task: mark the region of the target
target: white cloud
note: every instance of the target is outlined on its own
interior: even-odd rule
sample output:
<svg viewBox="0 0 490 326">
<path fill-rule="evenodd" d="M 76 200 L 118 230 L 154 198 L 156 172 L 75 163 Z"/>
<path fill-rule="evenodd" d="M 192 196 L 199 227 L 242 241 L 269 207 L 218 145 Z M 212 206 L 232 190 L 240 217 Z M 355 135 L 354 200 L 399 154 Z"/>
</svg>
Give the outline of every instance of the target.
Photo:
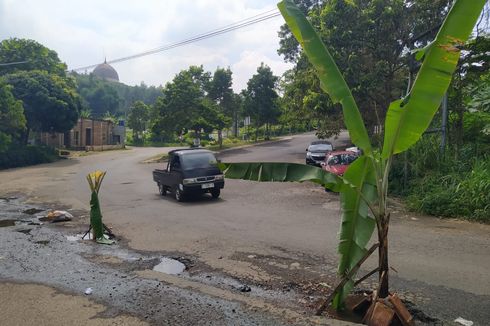
<svg viewBox="0 0 490 326">
<path fill-rule="evenodd" d="M 104 55 L 110 60 L 141 52 L 178 41 L 220 27 L 224 26 L 275 8 L 276 0 L 253 1 L 247 0 L 222 1 L 210 0 L 188 0 L 160 1 L 156 0 L 136 1 L 129 0 L 97 1 L 93 0 L 79 1 L 48 0 L 44 1 L 28 0 L 0 0 L 0 39 L 14 37 L 34 39 L 59 53 L 60 58 L 68 64 L 69 68 L 74 68 L 102 62 Z M 277 76 L 289 67 L 277 54 L 278 42 L 277 31 L 283 22 L 282 18 L 278 17 L 246 28 L 171 50 L 125 62 L 114 64 L 114 68 L 118 71 L 121 81 L 127 84 L 138 84 L 142 81 L 149 85 L 159 85 L 171 80 L 177 72 L 191 65 L 204 65 L 206 70 L 213 71 L 218 66 L 225 67 L 229 65 L 234 74 L 234 87 L 237 92 L 246 86 L 246 82 L 254 73 L 261 62 L 268 64 Z"/>
</svg>

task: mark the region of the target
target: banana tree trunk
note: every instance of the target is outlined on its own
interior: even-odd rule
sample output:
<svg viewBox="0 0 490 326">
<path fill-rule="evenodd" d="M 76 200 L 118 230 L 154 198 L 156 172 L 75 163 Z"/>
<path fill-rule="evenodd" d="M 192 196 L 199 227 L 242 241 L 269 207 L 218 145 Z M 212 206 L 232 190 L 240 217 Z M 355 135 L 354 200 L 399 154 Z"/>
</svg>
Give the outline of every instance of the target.
<svg viewBox="0 0 490 326">
<path fill-rule="evenodd" d="M 379 248 L 378 247 L 379 255 L 379 294 L 378 294 L 380 298 L 386 298 L 389 294 L 389 275 L 388 252 L 388 235 L 389 219 L 389 215 L 381 217 L 378 230 L 378 234 Z"/>
</svg>

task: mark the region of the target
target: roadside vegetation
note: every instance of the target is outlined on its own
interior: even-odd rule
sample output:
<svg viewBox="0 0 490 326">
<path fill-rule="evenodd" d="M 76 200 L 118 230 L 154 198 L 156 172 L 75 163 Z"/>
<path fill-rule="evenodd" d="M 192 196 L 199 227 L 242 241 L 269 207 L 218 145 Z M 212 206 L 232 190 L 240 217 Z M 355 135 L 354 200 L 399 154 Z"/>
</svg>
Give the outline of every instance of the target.
<svg viewBox="0 0 490 326">
<path fill-rule="evenodd" d="M 292 0 L 283 0 L 278 5 L 290 32 L 301 46 L 302 53 L 308 60 L 316 73 L 322 91 L 328 94 L 332 104 L 340 104 L 345 124 L 353 143 L 363 151 L 362 155 L 353 162 L 341 177 L 316 167 L 286 162 L 282 163 L 220 163 L 226 177 L 248 180 L 286 182 L 312 181 L 339 193 L 342 213 L 338 248 L 339 258 L 338 271 L 341 281 L 328 298 L 318 307 L 317 314 L 321 314 L 331 302 L 336 310 L 344 310 L 348 294 L 354 288 L 356 273 L 367 258 L 378 249 L 378 267 L 359 279 L 364 279 L 377 272 L 379 285 L 371 295 L 363 320 L 368 324 L 377 324 L 375 315 L 379 305 L 378 298 L 392 302 L 403 325 L 411 323 L 400 312 L 402 302 L 397 306 L 389 289 L 388 238 L 390 219 L 390 210 L 387 204 L 391 171 L 396 155 L 403 155 L 419 141 L 427 131 L 447 93 L 460 59 L 460 55 L 485 5 L 485 0 L 470 2 L 457 0 L 447 7 L 448 12 L 431 43 L 412 52 L 420 63 L 416 72 L 409 70 L 414 79 L 409 84 L 403 98 L 392 99 L 393 94 L 378 95 L 387 105 L 381 109 L 385 118 L 382 126 L 378 111 L 372 138 L 368 134 L 369 121 L 361 115 L 362 100 L 358 103 L 330 52 L 336 49 L 326 45 L 302 11 Z M 488 195 L 488 182 L 479 180 L 485 176 L 486 165 L 482 165 L 480 173 L 473 175 L 475 170 L 462 182 L 456 185 L 464 190 L 476 186 L 463 198 L 472 202 L 465 205 L 464 200 L 458 203 L 464 206 L 459 210 L 471 210 L 473 203 L 485 205 Z M 454 112 L 456 122 L 464 117 L 464 111 L 460 108 Z M 375 230 L 377 231 L 377 244 L 367 247 Z M 471 66 L 461 65 L 459 69 L 467 69 L 464 78 L 469 78 Z M 328 3 L 335 15 L 339 13 L 334 6 L 343 1 Z M 440 180 L 441 187 L 446 187 L 448 191 L 457 189 Z M 353 3 L 342 3 L 351 9 L 357 9 Z M 382 138 L 376 135 L 376 129 L 383 129 Z M 442 156 L 446 148 L 444 142 L 441 148 Z M 373 90 L 381 94 L 385 90 Z M 391 13 L 392 7 L 384 8 Z M 434 190 L 429 187 L 427 194 Z M 456 154 L 461 154 L 457 146 Z M 388 305 L 383 310 L 391 310 Z"/>
</svg>

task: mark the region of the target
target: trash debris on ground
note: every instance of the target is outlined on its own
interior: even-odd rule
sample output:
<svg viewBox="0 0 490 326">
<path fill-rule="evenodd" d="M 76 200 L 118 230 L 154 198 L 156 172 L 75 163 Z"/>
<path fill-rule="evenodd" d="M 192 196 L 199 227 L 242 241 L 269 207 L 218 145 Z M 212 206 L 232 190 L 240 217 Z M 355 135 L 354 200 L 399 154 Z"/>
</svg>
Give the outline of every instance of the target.
<svg viewBox="0 0 490 326">
<path fill-rule="evenodd" d="M 474 325 L 473 321 L 467 320 L 461 317 L 459 317 L 455 319 L 454 322 L 458 323 L 465 326 L 472 326 Z"/>
<path fill-rule="evenodd" d="M 153 270 L 167 274 L 176 275 L 181 273 L 187 268 L 184 264 L 177 260 L 165 257 L 161 258 L 161 262 L 153 267 Z"/>
<path fill-rule="evenodd" d="M 93 293 L 93 289 L 89 287 L 90 288 L 86 288 L 84 293 L 86 294 L 84 295 L 91 295 Z"/>
<path fill-rule="evenodd" d="M 251 288 L 247 285 L 243 285 L 238 288 L 240 292 L 251 292 Z"/>
<path fill-rule="evenodd" d="M 392 324 L 400 324 L 404 326 L 414 326 L 414 319 L 397 294 L 391 294 L 386 298 L 382 299 L 378 299 L 374 302 L 372 302 L 364 318 L 365 324 L 372 326 L 388 326 Z M 372 296 L 377 297 L 373 292 Z"/>
<path fill-rule="evenodd" d="M 52 223 L 54 223 L 70 221 L 73 219 L 73 215 L 68 212 L 59 210 L 54 210 L 56 211 L 50 211 L 46 216 L 39 219 L 41 221 L 48 221 Z"/>
<path fill-rule="evenodd" d="M 110 237 L 106 234 L 105 234 L 101 237 L 96 239 L 96 242 L 100 244 L 102 244 L 111 245 L 115 243 L 115 241 L 109 238 Z"/>
</svg>

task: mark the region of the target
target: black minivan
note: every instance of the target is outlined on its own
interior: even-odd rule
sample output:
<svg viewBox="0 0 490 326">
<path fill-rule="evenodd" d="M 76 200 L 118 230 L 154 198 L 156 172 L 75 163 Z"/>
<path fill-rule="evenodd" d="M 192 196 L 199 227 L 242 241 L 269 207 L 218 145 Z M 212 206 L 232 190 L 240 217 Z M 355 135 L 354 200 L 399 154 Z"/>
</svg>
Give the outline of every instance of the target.
<svg viewBox="0 0 490 326">
<path fill-rule="evenodd" d="M 210 193 L 214 199 L 220 197 L 220 191 L 224 186 L 224 178 L 222 173 L 217 166 L 217 160 L 212 151 L 201 149 L 177 149 L 169 152 L 169 157 L 166 169 L 161 170 L 157 169 L 153 171 L 153 179 L 157 184 L 161 195 L 164 196 L 168 192 L 172 193 L 177 201 L 182 201 L 186 195 L 197 194 Z"/>
</svg>

